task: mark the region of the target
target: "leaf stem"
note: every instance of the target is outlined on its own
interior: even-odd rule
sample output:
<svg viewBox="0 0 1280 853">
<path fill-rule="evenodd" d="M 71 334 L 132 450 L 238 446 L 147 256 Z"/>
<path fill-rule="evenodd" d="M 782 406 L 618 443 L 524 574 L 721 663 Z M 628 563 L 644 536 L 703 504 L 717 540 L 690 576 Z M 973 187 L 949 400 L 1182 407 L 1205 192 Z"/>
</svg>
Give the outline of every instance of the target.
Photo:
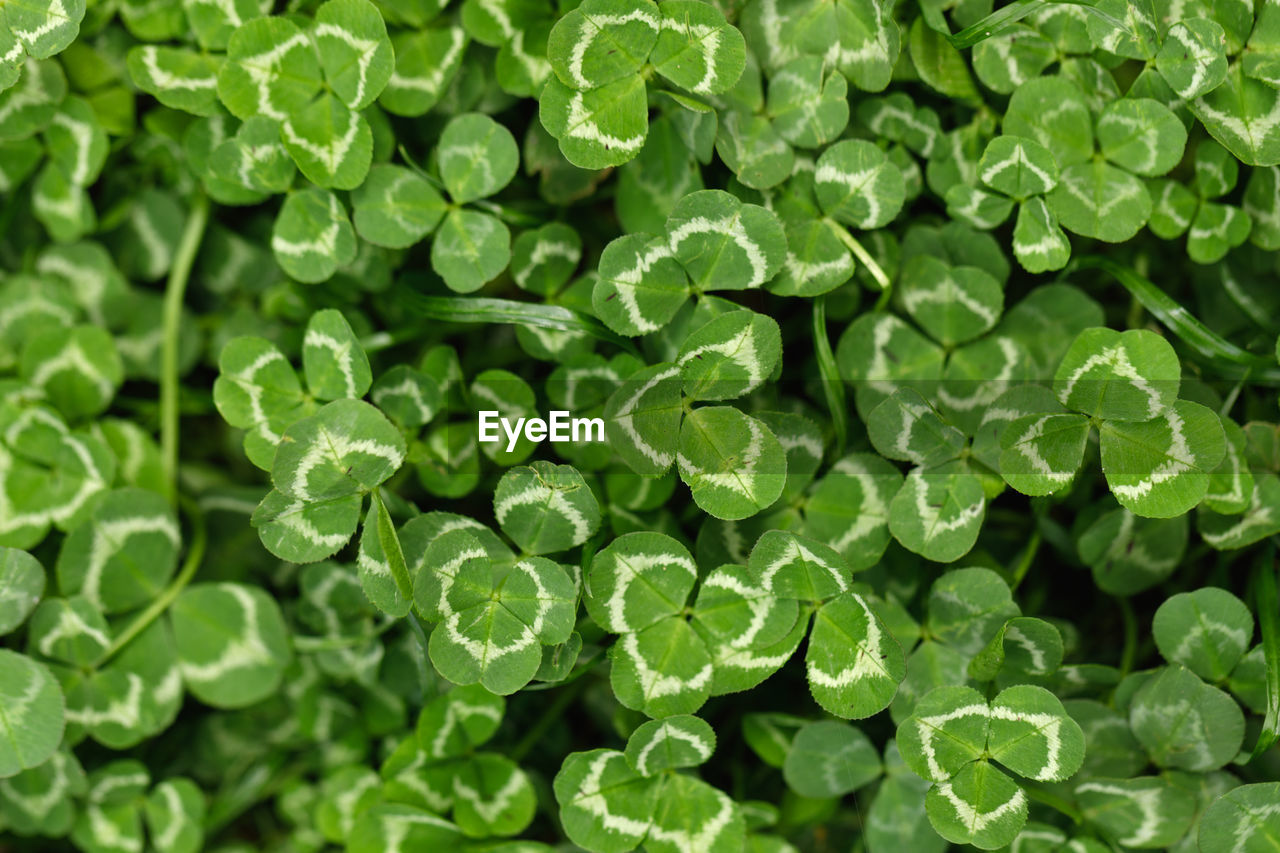
<svg viewBox="0 0 1280 853">
<path fill-rule="evenodd" d="M 1083 823 L 1084 817 L 1080 810 L 1067 800 L 1038 786 L 1031 785 L 1024 782 L 1023 786 L 1028 798 L 1033 801 L 1040 803 L 1057 811 L 1070 819 L 1078 825 Z"/>
<path fill-rule="evenodd" d="M 1121 611 L 1124 628 L 1124 643 L 1121 656 L 1120 669 L 1122 678 L 1128 675 L 1132 670 L 1136 660 L 1138 637 L 1138 626 L 1136 616 L 1128 598 L 1118 596 L 1117 600 Z"/>
<path fill-rule="evenodd" d="M 107 649 L 91 664 L 91 668 L 98 669 L 107 663 L 153 622 L 164 613 L 194 576 L 203 559 L 207 544 L 207 529 L 203 513 L 196 502 L 187 498 L 179 498 L 179 506 L 188 517 L 192 532 L 189 550 L 178 574 L 166 589 L 140 614 L 117 635 Z"/>
<path fill-rule="evenodd" d="M 207 196 L 200 192 L 194 199 L 175 255 L 166 286 L 163 307 L 163 335 L 160 395 L 161 445 L 165 487 L 171 502 L 176 502 L 178 493 L 177 482 L 179 436 L 179 398 L 181 390 L 178 373 L 179 343 L 181 316 L 187 284 L 209 218 L 210 204 Z"/>
<path fill-rule="evenodd" d="M 1226 418 L 1235 404 L 1242 389 L 1244 384 L 1248 379 L 1253 368 L 1249 368 L 1234 386 L 1220 408 L 1219 414 L 1221 418 Z"/>
<path fill-rule="evenodd" d="M 1028 572 L 1030 567 L 1036 556 L 1040 547 L 1042 538 L 1038 525 L 1033 531 L 1031 538 L 1014 572 L 1011 585 L 1011 591 L 1016 591 Z"/>
<path fill-rule="evenodd" d="M 507 754 L 514 762 L 519 763 L 543 736 L 550 727 L 560 720 L 565 712 L 585 689 L 589 682 L 587 679 L 578 678 L 566 685 L 556 698 L 526 732 L 519 742 Z"/>
<path fill-rule="evenodd" d="M 825 221 L 835 234 L 867 269 L 882 291 L 888 292 L 891 286 L 891 280 L 867 250 L 848 230 L 828 217 Z"/>
</svg>

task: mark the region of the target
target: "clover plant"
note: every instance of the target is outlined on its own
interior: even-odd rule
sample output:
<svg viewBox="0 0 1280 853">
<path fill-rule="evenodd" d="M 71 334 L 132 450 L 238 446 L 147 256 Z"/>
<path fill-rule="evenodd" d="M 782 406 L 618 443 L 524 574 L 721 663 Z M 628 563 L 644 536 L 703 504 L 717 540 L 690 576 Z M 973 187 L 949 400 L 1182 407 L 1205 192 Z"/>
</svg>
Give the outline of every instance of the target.
<svg viewBox="0 0 1280 853">
<path fill-rule="evenodd" d="M 1280 849 L 1280 286 L 1280 7 L 1276 3 L 1140 0 L 298 0 L 0 0 L 0 849 L 128 853 L 386 851 L 665 853 L 1004 850 L 1014 853 L 1258 853 Z"/>
</svg>

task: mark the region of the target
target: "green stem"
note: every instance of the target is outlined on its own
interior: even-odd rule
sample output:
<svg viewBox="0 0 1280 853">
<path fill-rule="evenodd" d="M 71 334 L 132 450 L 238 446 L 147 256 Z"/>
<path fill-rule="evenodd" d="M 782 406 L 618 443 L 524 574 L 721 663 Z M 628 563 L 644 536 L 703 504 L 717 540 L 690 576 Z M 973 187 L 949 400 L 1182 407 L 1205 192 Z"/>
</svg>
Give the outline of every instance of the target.
<svg viewBox="0 0 1280 853">
<path fill-rule="evenodd" d="M 1138 639 L 1138 626 L 1137 619 L 1131 604 L 1127 598 L 1122 597 L 1117 599 L 1121 612 L 1124 625 L 1124 642 L 1120 664 L 1121 677 L 1127 676 L 1132 670 L 1136 659 Z"/>
<path fill-rule="evenodd" d="M 1029 799 L 1047 806 L 1059 812 L 1070 819 L 1078 825 L 1083 823 L 1083 815 L 1078 808 L 1065 799 L 1042 788 L 1024 783 L 1023 787 Z"/>
<path fill-rule="evenodd" d="M 867 269 L 882 291 L 888 292 L 891 286 L 891 282 L 888 276 L 862 244 L 846 229 L 831 219 L 825 219 L 828 225 L 835 234 Z"/>
<path fill-rule="evenodd" d="M 1016 591 L 1028 572 L 1030 567 L 1036 556 L 1040 547 L 1042 539 L 1038 526 L 1033 532 L 1032 536 L 1014 572 L 1011 587 L 1011 591 Z"/>
<path fill-rule="evenodd" d="M 1243 387 L 1252 370 L 1247 368 L 1244 374 L 1231 390 L 1221 406 L 1219 414 L 1221 418 L 1226 418 L 1235 404 Z"/>
<path fill-rule="evenodd" d="M 579 678 L 565 686 L 553 702 L 547 706 L 543 713 L 526 732 L 524 736 L 507 755 L 518 764 L 552 726 L 556 723 L 576 700 L 590 682 L 586 679 Z"/>
<path fill-rule="evenodd" d="M 101 668 L 160 616 L 164 613 L 194 576 L 203 558 L 207 543 L 207 530 L 203 513 L 194 501 L 182 498 L 179 504 L 188 517 L 192 530 L 190 545 L 184 562 L 178 574 L 167 588 L 140 614 L 117 635 L 111 644 L 90 666 L 95 669 Z"/>
<path fill-rule="evenodd" d="M 199 193 L 194 200 L 170 272 L 164 297 L 162 363 L 160 387 L 161 445 L 165 485 L 171 502 L 176 502 L 179 435 L 179 404 L 180 386 L 178 373 L 179 341 L 182 308 L 187 284 L 209 218 L 210 206 L 207 196 Z"/>
</svg>

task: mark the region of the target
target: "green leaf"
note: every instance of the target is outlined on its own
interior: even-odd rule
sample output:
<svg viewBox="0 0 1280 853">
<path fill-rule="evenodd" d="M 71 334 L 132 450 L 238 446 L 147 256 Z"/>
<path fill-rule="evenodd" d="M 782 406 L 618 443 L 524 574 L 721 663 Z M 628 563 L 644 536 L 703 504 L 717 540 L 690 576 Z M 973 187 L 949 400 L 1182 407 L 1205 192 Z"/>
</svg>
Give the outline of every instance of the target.
<svg viewBox="0 0 1280 853">
<path fill-rule="evenodd" d="M 787 142 L 803 148 L 816 148 L 834 140 L 845 129 L 849 119 L 848 87 L 845 78 L 837 71 L 825 69 L 822 60 L 816 56 L 805 56 L 792 61 L 771 77 L 768 90 L 767 111 L 779 136 Z"/>
<path fill-rule="evenodd" d="M 637 632 L 623 634 L 611 650 L 610 680 L 615 696 L 622 705 L 655 718 L 694 713 L 705 703 L 710 694 L 713 666 L 705 644 L 688 622 L 678 617 L 667 617 Z"/>
<path fill-rule="evenodd" d="M 794 173 L 796 159 L 795 152 L 782 137 L 774 123 L 764 116 L 750 115 L 738 109 L 719 115 L 715 145 L 716 153 L 744 185 L 756 189 L 768 189 L 781 183 Z"/>
<path fill-rule="evenodd" d="M 1147 223 L 1152 211 L 1151 198 L 1144 184 L 1132 175 L 1098 159 L 1090 163 L 1076 164 L 1063 168 L 1060 184 L 1046 197 L 1049 208 L 1065 229 L 1081 235 L 1113 243 L 1129 240 Z"/>
<path fill-rule="evenodd" d="M 405 116 L 421 116 L 435 105 L 459 73 L 468 42 L 467 34 L 461 26 L 446 26 L 396 32 L 392 38 L 395 68 L 379 98 L 379 104 L 390 113 Z"/>
<path fill-rule="evenodd" d="M 228 44 L 226 61 L 219 72 L 217 87 L 219 98 L 232 114 L 242 119 L 260 115 L 282 122 L 305 107 L 322 86 L 322 70 L 311 40 L 294 22 L 282 17 L 261 17 L 248 21 L 236 29 Z"/>
<path fill-rule="evenodd" d="M 983 153 L 979 166 L 983 183 L 1004 194 L 1018 200 L 1047 193 L 1058 184 L 1058 167 L 1053 155 L 1047 148 L 1031 139 L 1012 136 L 998 136 L 989 143 Z"/>
<path fill-rule="evenodd" d="M 215 177 L 253 193 L 276 193 L 287 192 L 295 181 L 297 168 L 281 140 L 280 124 L 274 120 L 259 115 L 246 120 L 233 137 L 218 144 L 209 158 L 209 171 Z"/>
<path fill-rule="evenodd" d="M 1080 556 L 1093 570 L 1094 582 L 1103 590 L 1114 595 L 1131 595 L 1165 580 L 1174 570 L 1182 559 L 1187 543 L 1187 522 L 1185 518 L 1153 519 L 1138 517 L 1127 509 L 1118 509 L 1102 515 L 1085 530 L 1078 542 Z"/>
<path fill-rule="evenodd" d="M 714 517 L 734 520 L 749 517 L 773 503 L 781 493 L 786 481 L 786 456 L 776 437 L 758 420 L 729 407 L 708 407 L 694 410 L 684 421 L 681 427 L 677 460 L 681 479 L 689 485 L 696 503 Z"/>
<path fill-rule="evenodd" d="M 1167 173 L 1181 161 L 1186 141 L 1186 129 L 1169 108 L 1150 98 L 1127 98 L 1111 103 L 1098 118 L 1096 128 L 1098 142 L 1103 155 L 1113 163 L 1141 176 L 1158 176 Z"/>
<path fill-rule="evenodd" d="M 1091 328 L 1083 331 L 1076 337 L 1059 365 L 1054 378 L 1054 391 L 1060 401 L 1067 407 L 1110 422 L 1123 421 L 1143 422 L 1158 417 L 1172 407 L 1177 397 L 1181 374 L 1181 366 L 1171 346 L 1159 335 L 1140 329 L 1121 332 L 1103 328 Z"/>
<path fill-rule="evenodd" d="M 123 380 L 123 366 L 113 339 L 105 329 L 88 325 L 46 329 L 28 339 L 21 353 L 19 371 L 25 382 L 44 393 L 52 404 L 70 420 L 99 415 L 109 406 Z"/>
<path fill-rule="evenodd" d="M 972 55 L 974 72 L 987 87 L 1001 94 L 1011 94 L 1020 85 L 1038 75 L 1057 59 L 1055 46 L 1044 36 L 1031 27 L 1023 25 L 1012 25 L 1003 32 L 992 35 L 974 46 Z"/>
<path fill-rule="evenodd" d="M 787 753 L 783 774 L 788 786 L 802 796 L 817 798 L 838 797 L 856 790 L 875 780 L 881 773 L 881 765 L 878 753 L 867 736 L 851 725 L 834 721 L 817 721 L 804 726 L 796 734 Z"/>
<path fill-rule="evenodd" d="M 595 89 L 631 76 L 640 69 L 654 48 L 662 26 L 658 6 L 649 0 L 588 0 L 583 4 L 562 17 L 552 29 L 548 39 L 547 56 L 558 79 L 566 86 L 580 91 Z"/>
<path fill-rule="evenodd" d="M 1054 156 L 1059 167 L 1064 169 L 1089 160 L 1093 154 L 1092 118 L 1082 93 L 1076 84 L 1061 76 L 1046 76 L 1033 79 L 1021 84 L 1011 97 L 1003 121 L 1003 132 L 1009 135 L 1031 139 L 1048 149 Z"/>
<path fill-rule="evenodd" d="M 973 266 L 951 266 L 935 256 L 922 254 L 911 258 L 902 268 L 899 293 L 906 311 L 936 340 L 948 347 L 973 339 L 995 326 L 1003 309 L 1004 293 L 1000 284 L 989 272 Z"/>
<path fill-rule="evenodd" d="M 806 657 L 806 670 L 811 692 L 820 705 L 831 714 L 846 719 L 859 719 L 871 716 L 888 706 L 905 675 L 905 658 L 901 647 L 862 596 L 849 592 L 830 599 L 816 612 Z"/>
<path fill-rule="evenodd" d="M 701 584 L 694 609 L 697 625 L 706 640 L 711 643 L 720 643 L 732 649 L 753 649 L 771 646 L 785 638 L 795 626 L 799 610 L 797 602 L 791 599 L 776 597 L 767 578 L 758 586 L 754 574 L 742 566 L 724 565 L 712 571 Z"/>
<path fill-rule="evenodd" d="M 1225 853 L 1229 850 L 1238 850 L 1247 853 L 1255 853 L 1280 844 L 1280 820 L 1274 806 L 1280 794 L 1280 782 L 1243 785 L 1227 792 L 1208 806 L 1199 821 L 1198 842 L 1203 853 Z"/>
<path fill-rule="evenodd" d="M 392 76 L 394 63 L 392 48 L 383 20 L 375 5 L 367 0 L 328 0 L 316 10 L 313 34 L 319 59 L 328 86 L 351 110 L 362 110 L 374 101 Z"/>
<path fill-rule="evenodd" d="M 85 4 L 76 0 L 34 0 L 6 8 L 7 29 L 12 37 L 11 46 L 7 45 L 5 54 L 0 59 L 6 62 L 16 62 L 23 52 L 36 59 L 45 59 L 63 51 L 78 36 L 80 24 L 85 14 Z"/>
<path fill-rule="evenodd" d="M 482 752 L 460 767 L 452 785 L 455 799 L 454 818 L 463 833 L 474 838 L 514 835 L 524 830 L 532 820 L 536 809 L 536 794 L 531 781 L 515 762 L 504 756 Z"/>
<path fill-rule="evenodd" d="M 888 529 L 889 503 L 902 485 L 903 477 L 893 465 L 875 454 L 861 453 L 847 456 L 837 462 L 826 475 L 816 482 L 805 504 L 805 533 L 825 542 L 844 556 L 853 570 L 866 569 L 877 562 L 891 539 Z"/>
<path fill-rule="evenodd" d="M 372 383 L 372 376 L 367 357 L 350 325 L 338 310 L 327 309 L 314 313 L 308 322 L 302 348 L 302 360 L 308 387 L 318 400 L 359 399 L 367 393 Z"/>
<path fill-rule="evenodd" d="M 881 228 L 896 217 L 905 200 L 905 184 L 901 172 L 876 145 L 862 140 L 843 140 L 827 148 L 817 160 L 814 175 L 815 195 L 824 211 L 838 221 L 865 230 Z"/>
<path fill-rule="evenodd" d="M 271 248 L 276 260 L 288 275 L 303 283 L 317 283 L 329 279 L 338 269 L 354 260 L 356 253 L 356 238 L 342 203 L 332 193 L 316 188 L 310 188 L 289 195 L 282 206 L 272 231 Z"/>
<path fill-rule="evenodd" d="M 540 228 L 522 233 L 513 244 L 511 268 L 513 278 L 521 289 L 543 296 L 551 296 L 560 291 L 576 270 L 582 254 L 581 238 L 573 228 L 562 223 L 549 223 Z"/>
<path fill-rule="evenodd" d="M 1191 18 L 1174 22 L 1165 35 L 1164 41 L 1155 59 L 1156 67 L 1163 78 L 1180 98 L 1190 101 L 1213 91 L 1226 79 L 1228 67 L 1225 45 L 1225 33 L 1221 25 L 1209 18 Z"/>
<path fill-rule="evenodd" d="M 644 847 L 654 853 L 679 853 L 690 849 L 706 850 L 710 853 L 726 853 L 743 849 L 746 843 L 745 822 L 739 806 L 725 794 L 702 781 L 682 774 L 667 777 Z"/>
<path fill-rule="evenodd" d="M 244 440 L 246 453 L 251 461 L 260 468 L 269 470 L 282 432 L 291 424 L 305 414 L 309 408 L 296 372 L 278 349 L 268 341 L 255 337 L 237 337 L 227 342 L 219 356 L 219 375 L 213 385 L 213 400 L 223 418 L 233 426 L 247 431 Z"/>
<path fill-rule="evenodd" d="M 982 484 L 964 461 L 957 460 L 929 469 L 918 468 L 909 473 L 902 487 L 891 502 L 889 516 L 889 528 L 895 538 L 907 549 L 937 562 L 950 562 L 964 555 L 973 547 L 983 520 L 986 502 Z"/>
<path fill-rule="evenodd" d="M 905 762 L 917 775 L 934 782 L 945 782 L 986 752 L 990 722 L 990 711 L 987 701 L 974 688 L 959 686 L 943 686 L 930 691 L 917 703 L 911 716 L 898 726 L 897 743 Z"/>
<path fill-rule="evenodd" d="M 431 660 L 441 674 L 455 683 L 464 685 L 479 682 L 499 696 L 514 693 L 532 680 L 542 663 L 542 646 L 565 642 L 572 630 L 576 589 L 563 568 L 544 558 L 534 557 L 520 560 L 505 570 L 495 571 L 487 560 L 470 559 L 461 563 L 453 576 L 442 580 L 438 608 L 443 620 L 431 634 L 429 649 Z M 428 549 L 428 566 L 432 561 L 433 551 Z M 473 553 L 475 543 L 471 544 L 465 554 Z"/>
<path fill-rule="evenodd" d="M 361 535 L 356 563 L 361 585 L 366 596 L 378 609 L 396 616 L 406 616 L 412 604 L 412 579 L 398 534 L 383 501 L 375 489 L 372 509 L 373 519 L 366 518 Z"/>
<path fill-rule="evenodd" d="M 949 571 L 935 582 L 928 598 L 928 628 L 932 636 L 968 655 L 976 655 L 1007 620 L 1018 615 L 1018 607 L 1012 600 L 1008 584 L 991 569 L 969 567 Z"/>
<path fill-rule="evenodd" d="M 656 785 L 632 769 L 621 751 L 598 749 L 587 752 L 575 752 L 568 755 L 555 778 L 553 786 L 565 832 L 574 843 L 600 853 L 625 853 L 642 842 L 652 826 L 658 791 Z"/>
<path fill-rule="evenodd" d="M 1129 711 L 1130 724 L 1135 736 L 1158 765 L 1199 772 L 1220 768 L 1236 756 L 1242 746 L 1244 737 L 1244 718 L 1239 706 L 1223 691 L 1205 684 L 1182 666 L 1175 664 L 1158 671 L 1146 681 L 1134 696 Z"/>
<path fill-rule="evenodd" d="M 969 674 L 978 681 L 992 681 L 1000 674 L 1043 676 L 1052 674 L 1061 666 L 1064 650 L 1061 633 L 1052 623 L 1029 617 L 1015 617 L 1004 624 L 983 650 L 974 658 L 969 667 Z"/>
<path fill-rule="evenodd" d="M 45 589 L 46 581 L 45 570 L 37 559 L 24 551 L 0 546 L 0 634 L 9 633 L 22 624 L 41 599 Z"/>
<path fill-rule="evenodd" d="M 514 138 L 507 129 L 487 116 L 476 112 L 453 117 L 445 127 L 436 150 L 436 156 L 444 185 L 456 203 L 465 203 L 492 195 L 506 186 L 517 171 L 519 155 Z"/>
<path fill-rule="evenodd" d="M 1249 235 L 1252 223 L 1248 215 L 1236 207 L 1208 202 L 1202 202 L 1191 225 L 1188 236 L 1187 249 L 1188 256 L 1197 263 L 1208 264 L 1220 261 L 1230 250 L 1243 244 Z"/>
<path fill-rule="evenodd" d="M 186 777 L 173 777 L 157 784 L 147 796 L 144 812 L 149 835 L 159 853 L 191 853 L 201 848 L 204 840 L 203 824 L 206 812 L 204 795 L 196 783 Z"/>
<path fill-rule="evenodd" d="M 1280 112 L 1280 92 L 1263 81 L 1245 75 L 1243 64 L 1237 62 L 1227 70 L 1225 80 L 1220 86 L 1188 104 L 1191 110 L 1211 135 L 1241 161 L 1250 166 L 1270 166 L 1280 163 L 1280 124 L 1276 120 Z"/>
<path fill-rule="evenodd" d="M 600 524 L 600 511 L 594 496 L 579 472 L 571 466 L 551 464 L 538 460 L 529 467 L 512 468 L 502 476 L 494 495 L 494 513 L 504 532 L 528 554 L 541 554 L 563 551 L 584 543 Z"/>
<path fill-rule="evenodd" d="M 1199 511 L 1198 525 L 1201 536 L 1206 543 L 1219 550 L 1238 549 L 1280 532 L 1280 480 L 1267 473 L 1259 473 L 1254 484 L 1249 505 L 1242 515 L 1220 515 L 1209 507 L 1210 496 L 1206 496 L 1205 504 Z"/>
<path fill-rule="evenodd" d="M 218 58 L 179 48 L 147 45 L 132 48 L 127 55 L 128 70 L 135 84 L 167 106 L 201 116 L 214 115 L 218 112 L 217 77 L 221 63 Z"/>
<path fill-rule="evenodd" d="M 1081 728 L 1067 713 L 1059 699 L 1044 688 L 1031 685 L 1018 685 L 1002 690 L 991 703 L 987 751 L 991 757 L 1022 777 L 1037 781 L 1064 781 L 1079 771 L 1085 755 L 1085 740 Z"/>
<path fill-rule="evenodd" d="M 590 91 L 575 91 L 556 78 L 549 79 L 540 96 L 540 120 L 544 129 L 559 141 L 561 151 L 570 163 L 584 169 L 601 169 L 621 165 L 634 158 L 643 146 L 648 130 L 646 91 L 643 79 L 639 75 L 633 74 Z"/>
<path fill-rule="evenodd" d="M 952 779 L 935 784 L 926 796 L 926 807 L 930 822 L 942 837 L 954 843 L 971 844 L 982 849 L 995 849 L 1011 843 L 1026 821 L 1028 805 L 1026 795 L 1020 787 L 999 770 L 986 762 L 974 762 L 967 765 Z"/>
<path fill-rule="evenodd" d="M 460 293 L 471 293 L 503 273 L 510 259 L 510 233 L 505 223 L 490 214 L 466 209 L 453 209 L 446 215 L 435 236 L 431 251 L 431 267 L 442 277 L 451 290 Z"/>
<path fill-rule="evenodd" d="M 630 376 L 606 402 L 604 412 L 606 435 L 612 448 L 636 474 L 654 477 L 664 474 L 676 459 L 679 433 L 683 413 L 682 406 L 680 368 L 673 364 L 658 364 L 640 370 Z"/>
<path fill-rule="evenodd" d="M 1253 617 L 1246 605 L 1238 598 L 1225 590 L 1214 587 L 1205 587 L 1194 591 L 1176 594 L 1165 600 L 1157 610 L 1153 621 L 1152 632 L 1157 646 L 1167 661 L 1183 665 L 1208 682 L 1221 682 L 1226 678 L 1248 651 L 1253 632 Z"/>
<path fill-rule="evenodd" d="M 928 467 L 941 464 L 957 457 L 966 443 L 964 435 L 944 421 L 919 393 L 909 388 L 900 388 L 870 412 L 866 422 L 868 435 L 873 445 L 882 456 Z"/>
<path fill-rule="evenodd" d="M 1017 418 L 1004 429 L 1001 439 L 1000 472 L 1010 486 L 1027 495 L 1046 495 L 1059 491 L 1071 483 L 1082 462 L 1090 428 L 1088 420 L 1077 414 L 1038 414 Z"/>
<path fill-rule="evenodd" d="M 109 614 L 130 610 L 149 602 L 159 594 L 176 569 L 181 539 L 177 518 L 166 500 L 157 493 L 135 488 L 110 491 L 97 505 L 90 519 L 75 528 L 65 540 L 58 557 L 57 572 L 59 589 L 66 595 L 81 594 L 97 608 Z"/>
<path fill-rule="evenodd" d="M 666 325 L 688 299 L 689 287 L 688 278 L 663 238 L 642 234 L 627 234 L 610 242 L 600 256 L 597 279 L 592 292 L 592 305 L 598 316 L 609 328 L 622 335 L 641 335 L 656 331 Z"/>
<path fill-rule="evenodd" d="M 694 0 L 664 0 L 658 5 L 660 33 L 648 59 L 658 73 L 679 87 L 699 95 L 716 95 L 729 91 L 741 77 L 746 61 L 746 46 L 741 33 L 727 22 L 717 7 Z M 627 5 L 634 7 L 639 5 L 633 1 Z M 584 54 L 583 67 L 587 64 Z"/>
<path fill-rule="evenodd" d="M 628 765 L 642 776 L 651 777 L 668 770 L 701 765 L 709 759 L 715 749 L 716 735 L 711 726 L 699 718 L 688 714 L 646 722 L 636 729 L 627 740 L 625 755 Z"/>
<path fill-rule="evenodd" d="M 373 146 L 372 130 L 363 115 L 349 107 L 336 97 L 324 95 L 292 113 L 281 122 L 281 134 L 284 145 L 304 176 L 319 187 L 351 190 L 359 186 L 365 179 L 370 168 Z"/>
<path fill-rule="evenodd" d="M 771 530 L 762 535 L 751 550 L 747 569 L 764 589 L 776 596 L 814 602 L 832 598 L 849 590 L 849 571 L 843 559 L 836 551 L 817 541 L 782 530 Z"/>
<path fill-rule="evenodd" d="M 404 460 L 406 449 L 403 436 L 376 408 L 360 400 L 340 399 L 327 404 L 313 415 L 296 422 L 284 432 L 272 468 L 272 480 L 282 493 L 304 503 L 328 501 L 365 493 L 380 484 L 396 471 Z"/>
<path fill-rule="evenodd" d="M 752 391 L 774 372 L 781 360 L 782 348 L 780 327 L 773 319 L 749 310 L 741 310 L 722 314 L 693 332 L 681 345 L 677 360 L 681 368 L 685 396 L 692 400 L 725 400 L 742 396 Z"/>
<path fill-rule="evenodd" d="M 70 598 L 49 598 L 42 602 L 32 615 L 28 636 L 31 647 L 44 657 L 82 667 L 91 667 L 110 644 L 110 631 L 100 609 L 83 596 L 76 595 Z"/>
<path fill-rule="evenodd" d="M 175 646 L 185 684 L 198 699 L 217 708 L 241 708 L 258 702 L 274 693 L 292 656 L 285 624 L 276 602 L 261 588 L 232 583 L 202 583 L 192 585 L 183 590 L 171 607 Z"/>
<path fill-rule="evenodd" d="M 668 244 L 673 256 L 683 266 L 697 290 L 736 290 L 758 288 L 770 280 L 781 267 L 786 255 L 786 237 L 781 222 L 773 212 L 757 205 L 743 203 L 736 197 L 721 190 L 706 190 L 689 194 L 679 201 L 666 222 Z"/>
<path fill-rule="evenodd" d="M 388 164 L 379 164 L 372 167 L 366 179 L 352 194 L 353 220 L 355 229 L 363 240 L 389 248 L 407 248 L 420 241 L 436 227 L 445 213 L 446 206 L 441 196 L 426 180 L 410 169 Z"/>
<path fill-rule="evenodd" d="M 591 563 L 584 589 L 584 603 L 593 621 L 610 632 L 621 634 L 642 630 L 682 610 L 697 578 L 697 568 L 687 549 L 671 537 L 655 532 L 635 532 L 619 536 L 608 547 L 597 553 Z"/>
<path fill-rule="evenodd" d="M 930 382 L 941 378 L 944 356 L 943 350 L 891 313 L 875 312 L 865 314 L 853 322 L 842 335 L 837 347 L 836 357 L 842 376 L 854 384 L 858 412 L 865 417 L 874 407 L 903 384 L 909 383 L 921 393 L 930 392 L 934 385 Z"/>
<path fill-rule="evenodd" d="M 1209 476 L 1225 456 L 1225 436 L 1219 417 L 1206 407 L 1186 401 L 1177 401 L 1173 407 L 1154 419 L 1145 423 L 1107 422 L 1100 428 L 1102 465 L 1110 489 L 1119 502 L 1136 514 L 1148 517 L 1167 518 L 1187 512 L 1204 498 L 1209 486 Z"/>
</svg>

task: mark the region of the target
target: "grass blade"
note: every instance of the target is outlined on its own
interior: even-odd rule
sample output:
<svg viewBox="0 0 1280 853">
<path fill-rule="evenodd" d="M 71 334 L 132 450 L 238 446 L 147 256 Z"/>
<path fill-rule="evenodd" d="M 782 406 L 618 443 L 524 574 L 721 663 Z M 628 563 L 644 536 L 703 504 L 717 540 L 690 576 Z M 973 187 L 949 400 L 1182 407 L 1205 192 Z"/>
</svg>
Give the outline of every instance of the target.
<svg viewBox="0 0 1280 853">
<path fill-rule="evenodd" d="M 410 310 L 427 319 L 456 323 L 511 324 L 584 333 L 639 355 L 631 341 L 613 332 L 596 319 L 565 307 L 497 298 L 452 297 L 430 296 L 407 290 L 400 293 L 399 297 Z"/>
<path fill-rule="evenodd" d="M 1220 364 L 1249 368 L 1253 371 L 1273 372 L 1275 367 L 1274 358 L 1247 352 L 1218 335 L 1152 282 L 1132 270 L 1103 257 L 1086 255 L 1074 262 L 1074 269 L 1100 269 L 1116 279 L 1163 325 L 1204 358 Z M 1252 372 L 1253 377 L 1262 376 L 1257 372 Z"/>
<path fill-rule="evenodd" d="M 827 334 L 825 310 L 825 296 L 820 296 L 814 300 L 813 313 L 813 329 L 815 352 L 825 397 L 831 416 L 836 439 L 836 451 L 838 457 L 843 455 L 847 437 L 847 407 L 844 383 L 840 376 Z"/>
<path fill-rule="evenodd" d="M 1255 759 L 1280 740 L 1280 596 L 1277 592 L 1275 549 L 1274 544 L 1268 543 L 1259 558 L 1253 580 L 1255 608 L 1261 631 L 1266 666 L 1267 700 L 1265 718 L 1251 757 Z"/>
</svg>

